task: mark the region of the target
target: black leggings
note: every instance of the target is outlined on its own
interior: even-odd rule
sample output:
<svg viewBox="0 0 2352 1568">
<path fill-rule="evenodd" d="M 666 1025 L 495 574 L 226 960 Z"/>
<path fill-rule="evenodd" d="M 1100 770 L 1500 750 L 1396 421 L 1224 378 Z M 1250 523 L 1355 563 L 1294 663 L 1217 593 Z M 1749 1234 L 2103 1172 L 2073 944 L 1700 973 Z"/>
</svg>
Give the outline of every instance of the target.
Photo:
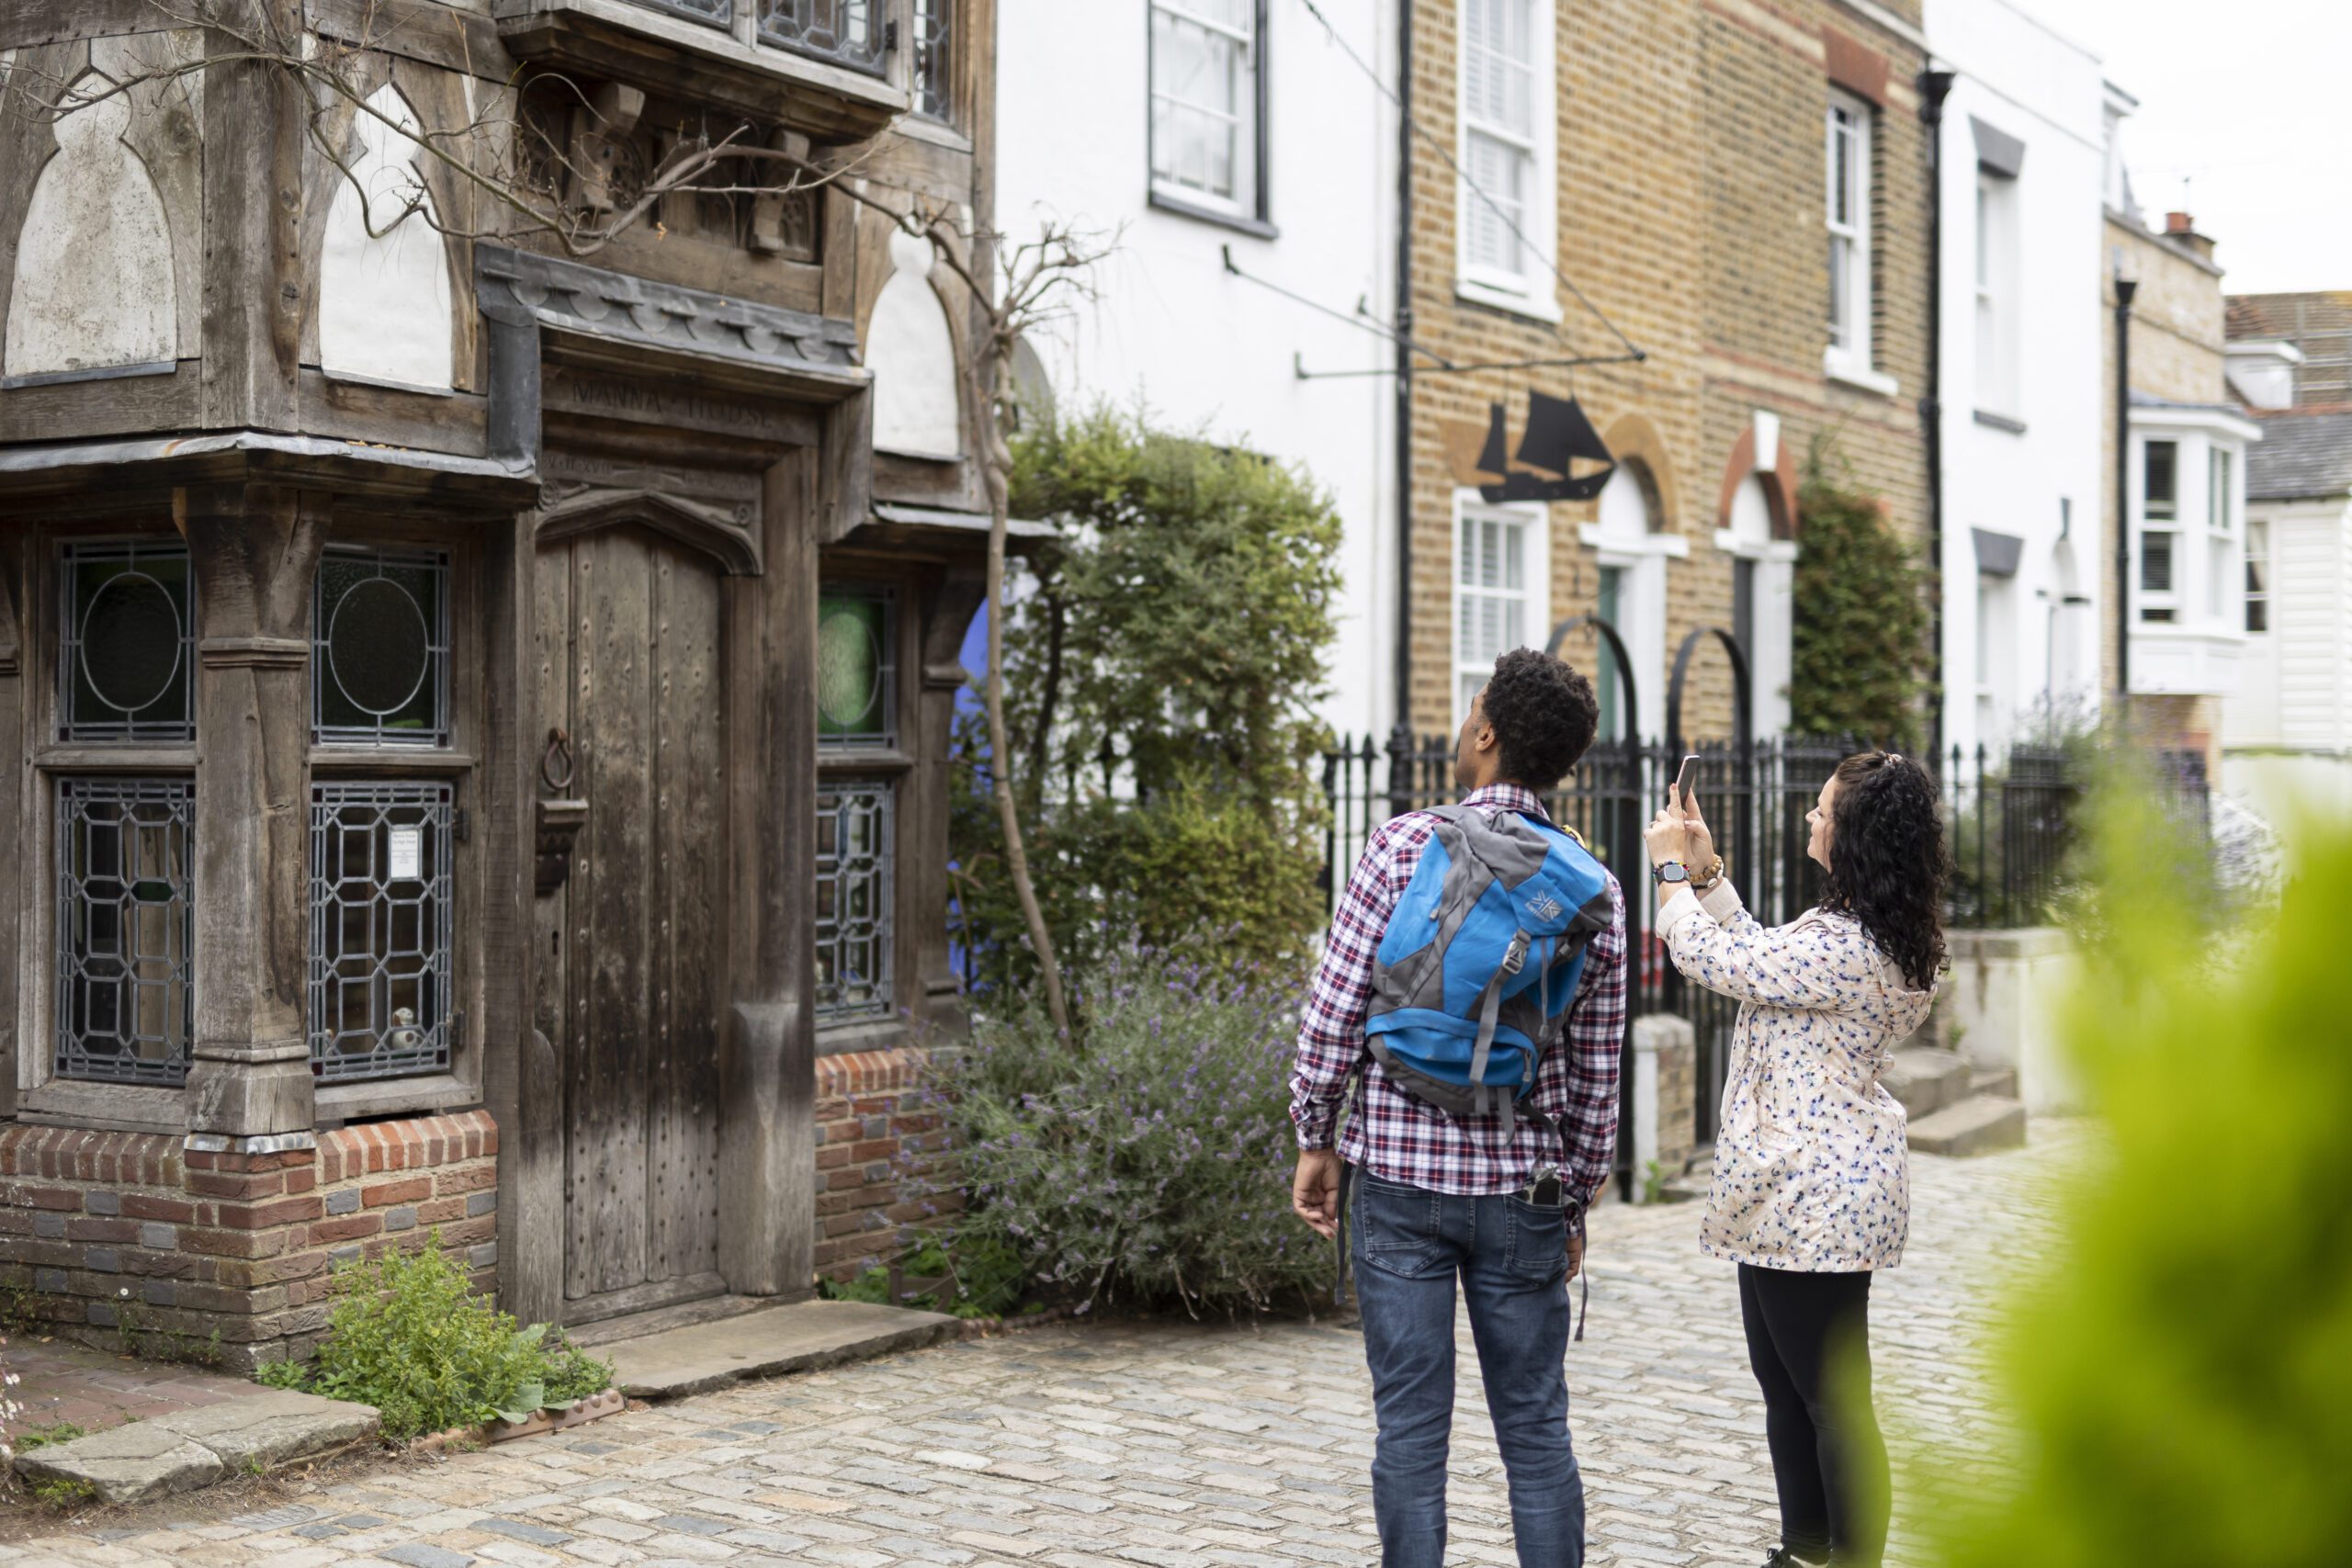
<svg viewBox="0 0 2352 1568">
<path fill-rule="evenodd" d="M 1782 1519 L 1782 1546 L 1811 1560 L 1830 1556 L 1841 1563 L 1877 1564 L 1883 1554 L 1887 1529 L 1889 1472 L 1886 1450 L 1871 1406 L 1867 1315 L 1871 1272 L 1808 1273 L 1761 1269 L 1743 1264 L 1738 1270 L 1744 1325 L 1752 1367 L 1766 1400 L 1767 1429 Z"/>
</svg>

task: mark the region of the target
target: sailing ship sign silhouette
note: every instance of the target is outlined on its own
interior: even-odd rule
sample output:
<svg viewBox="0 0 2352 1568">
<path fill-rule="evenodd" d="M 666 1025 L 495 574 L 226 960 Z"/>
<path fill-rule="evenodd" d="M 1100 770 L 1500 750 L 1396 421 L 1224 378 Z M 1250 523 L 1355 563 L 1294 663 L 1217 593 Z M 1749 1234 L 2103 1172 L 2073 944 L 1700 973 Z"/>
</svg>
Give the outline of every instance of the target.
<svg viewBox="0 0 2352 1568">
<path fill-rule="evenodd" d="M 1580 501 L 1597 497 L 1615 469 L 1617 461 L 1578 402 L 1530 389 L 1528 410 L 1515 457 L 1509 452 L 1506 404 L 1491 403 L 1485 439 L 1464 479 L 1476 484 L 1487 502 Z"/>
</svg>

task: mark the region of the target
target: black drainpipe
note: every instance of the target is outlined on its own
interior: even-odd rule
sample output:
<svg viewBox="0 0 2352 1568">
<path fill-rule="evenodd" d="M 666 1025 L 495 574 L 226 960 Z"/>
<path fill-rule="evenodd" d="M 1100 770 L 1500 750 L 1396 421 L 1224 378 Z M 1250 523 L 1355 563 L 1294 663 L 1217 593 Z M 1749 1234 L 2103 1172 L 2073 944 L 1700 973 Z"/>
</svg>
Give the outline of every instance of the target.
<svg viewBox="0 0 2352 1568">
<path fill-rule="evenodd" d="M 2116 528 L 2115 566 L 2118 582 L 2115 611 L 2117 646 L 2117 716 L 2128 724 L 2130 694 L 2129 666 L 2131 550 L 2128 505 L 2130 453 L 2129 427 L 2130 385 L 2129 329 L 2137 280 L 2118 276 L 2114 280 L 2115 294 L 2114 322 L 2116 340 Z"/>
<path fill-rule="evenodd" d="M 1918 82 L 1928 152 L 1930 206 L 1928 227 L 1928 274 L 1926 387 L 1918 406 L 1923 424 L 1928 482 L 1928 560 L 1933 694 L 1929 715 L 1929 756 L 1940 764 L 1944 739 L 1945 668 L 1943 612 L 1944 575 L 1941 555 L 1944 532 L 1943 458 L 1941 437 L 1941 246 L 1943 191 L 1940 135 L 1945 101 L 1956 77 L 1952 71 L 1924 70 Z"/>
<path fill-rule="evenodd" d="M 1399 108 L 1395 321 L 1396 384 L 1396 587 L 1395 663 L 1395 723 L 1390 742 L 1392 801 L 1405 797 L 1406 782 L 1402 758 L 1411 748 L 1411 638 L 1413 581 L 1413 354 L 1409 345 L 1415 333 L 1412 301 L 1412 179 L 1414 141 L 1411 118 L 1414 0 L 1399 0 L 1397 102 Z"/>
</svg>

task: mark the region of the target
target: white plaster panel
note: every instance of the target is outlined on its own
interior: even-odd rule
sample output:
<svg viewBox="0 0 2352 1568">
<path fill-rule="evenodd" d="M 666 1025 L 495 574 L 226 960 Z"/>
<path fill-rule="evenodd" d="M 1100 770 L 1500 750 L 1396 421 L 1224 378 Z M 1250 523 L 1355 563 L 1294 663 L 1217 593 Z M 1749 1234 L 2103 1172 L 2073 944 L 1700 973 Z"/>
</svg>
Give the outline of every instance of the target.
<svg viewBox="0 0 2352 1568">
<path fill-rule="evenodd" d="M 319 320 L 321 366 L 330 375 L 443 391 L 453 388 L 453 303 L 445 243 L 430 221 L 431 205 L 413 159 L 419 123 L 398 90 L 387 84 L 353 121 L 357 150 L 350 177 L 339 180 L 328 217 L 321 259 Z"/>
<path fill-rule="evenodd" d="M 933 258 L 928 242 L 900 231 L 892 233 L 889 251 L 894 272 L 877 298 L 868 328 L 865 359 L 875 377 L 873 440 L 876 450 L 926 457 L 953 458 L 961 455 L 959 404 L 953 333 L 944 305 L 928 280 Z"/>
<path fill-rule="evenodd" d="M 77 371 L 173 360 L 177 344 L 176 279 L 169 226 L 156 185 L 124 137 L 130 125 L 131 105 L 119 95 L 83 107 L 56 122 L 57 150 L 35 186 L 20 231 L 1 370 L 11 376 Z"/>
</svg>

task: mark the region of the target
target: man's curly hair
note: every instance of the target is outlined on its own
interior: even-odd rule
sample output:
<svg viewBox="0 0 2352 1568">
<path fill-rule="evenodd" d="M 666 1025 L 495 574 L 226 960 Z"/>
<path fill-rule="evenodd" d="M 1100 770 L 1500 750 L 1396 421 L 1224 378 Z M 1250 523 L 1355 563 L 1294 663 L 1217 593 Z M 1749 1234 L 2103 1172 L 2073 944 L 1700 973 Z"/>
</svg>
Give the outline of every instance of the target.
<svg viewBox="0 0 2352 1568">
<path fill-rule="evenodd" d="M 1550 653 L 1521 649 L 1499 656 L 1483 693 L 1483 715 L 1498 738 L 1501 775 L 1540 793 L 1550 790 L 1585 753 L 1596 737 L 1599 718 L 1598 701 L 1589 679 Z"/>
</svg>

